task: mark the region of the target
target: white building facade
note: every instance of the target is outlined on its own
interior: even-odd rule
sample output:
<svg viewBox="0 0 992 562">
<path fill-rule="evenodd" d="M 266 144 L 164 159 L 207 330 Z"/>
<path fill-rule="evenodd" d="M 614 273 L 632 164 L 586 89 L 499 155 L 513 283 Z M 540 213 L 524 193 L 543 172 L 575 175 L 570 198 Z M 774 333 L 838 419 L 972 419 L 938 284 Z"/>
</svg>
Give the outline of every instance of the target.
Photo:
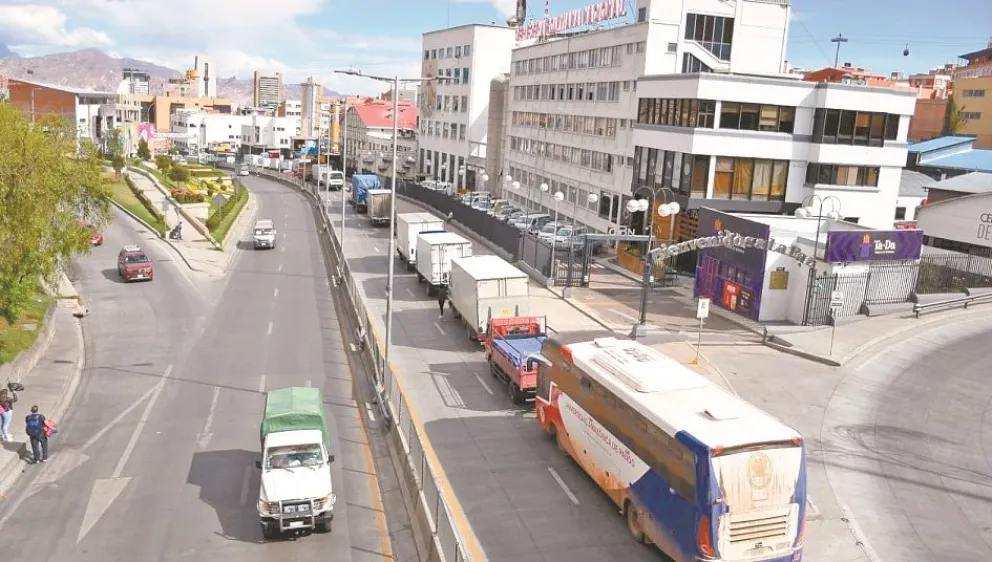
<svg viewBox="0 0 992 562">
<path fill-rule="evenodd" d="M 511 53 L 514 43 L 514 29 L 493 25 L 466 25 L 423 34 L 422 87 L 418 98 L 419 134 L 419 173 L 465 187 L 475 187 L 477 177 L 485 168 L 488 138 L 488 109 L 490 81 L 494 78 L 509 71 Z"/>
<path fill-rule="evenodd" d="M 633 132 L 634 161 L 630 192 L 633 197 L 654 199 L 651 209 L 669 200 L 678 201 L 683 209 L 667 232 L 655 233 L 665 239 L 671 232 L 677 240 L 695 237 L 698 208 L 706 206 L 725 212 L 779 214 L 792 212 L 801 205 L 817 209 L 822 199 L 824 212 L 836 211 L 848 222 L 884 230 L 893 227 L 903 167 L 906 162 L 909 121 L 915 109 L 915 93 L 856 85 L 805 82 L 789 78 L 706 73 L 702 74 L 645 76 L 638 81 L 638 109 Z M 641 230 L 643 217 L 628 217 L 635 232 Z M 655 224 L 666 221 L 656 216 Z"/>
<path fill-rule="evenodd" d="M 241 125 L 240 144 L 251 146 L 251 153 L 257 153 L 263 150 L 290 150 L 292 146 L 292 139 L 297 136 L 298 126 L 298 118 L 292 117 L 276 117 L 264 115 L 254 115 L 248 117 L 248 122 Z"/>
<path fill-rule="evenodd" d="M 561 37 L 543 37 L 514 49 L 512 56 L 507 132 L 503 153 L 503 184 L 496 189 L 522 209 L 554 213 L 553 194 L 560 191 L 566 197 L 558 206 L 558 212 L 603 233 L 623 220 L 623 202 L 631 193 L 634 158 L 633 125 L 637 117 L 637 79 L 643 75 L 715 72 L 779 73 L 783 67 L 790 9 L 789 3 L 747 0 L 731 3 L 714 0 L 689 0 L 679 3 L 637 0 L 635 24 Z M 620 2 L 609 16 L 625 17 L 626 4 Z"/>
<path fill-rule="evenodd" d="M 175 137 L 172 145 L 181 152 L 187 154 L 197 154 L 219 144 L 229 144 L 237 150 L 243 144 L 272 149 L 289 149 L 297 130 L 296 125 L 297 117 L 274 117 L 254 114 L 246 115 L 209 113 L 201 110 L 180 110 L 171 116 L 172 133 L 186 133 L 184 137 Z"/>
</svg>

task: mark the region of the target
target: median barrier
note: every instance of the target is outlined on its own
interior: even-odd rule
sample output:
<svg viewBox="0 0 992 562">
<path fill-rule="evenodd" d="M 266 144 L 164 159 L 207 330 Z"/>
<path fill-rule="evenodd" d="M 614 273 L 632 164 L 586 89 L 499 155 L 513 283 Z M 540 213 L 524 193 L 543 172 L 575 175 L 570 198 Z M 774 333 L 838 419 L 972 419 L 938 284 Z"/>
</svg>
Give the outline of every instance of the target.
<svg viewBox="0 0 992 562">
<path fill-rule="evenodd" d="M 383 354 L 384 344 L 377 327 L 365 307 L 365 292 L 351 273 L 333 225 L 324 212 L 322 202 L 312 187 L 282 174 L 262 171 L 260 175 L 293 188 L 305 196 L 311 206 L 317 226 L 329 278 L 337 277 L 340 281 L 338 285 L 348 300 L 370 361 L 373 365 L 376 402 L 388 436 L 390 455 L 399 478 L 420 559 L 429 562 L 481 562 L 486 559 L 425 433 L 423 423 L 406 398 L 401 374 L 391 365 L 385 363 Z"/>
</svg>

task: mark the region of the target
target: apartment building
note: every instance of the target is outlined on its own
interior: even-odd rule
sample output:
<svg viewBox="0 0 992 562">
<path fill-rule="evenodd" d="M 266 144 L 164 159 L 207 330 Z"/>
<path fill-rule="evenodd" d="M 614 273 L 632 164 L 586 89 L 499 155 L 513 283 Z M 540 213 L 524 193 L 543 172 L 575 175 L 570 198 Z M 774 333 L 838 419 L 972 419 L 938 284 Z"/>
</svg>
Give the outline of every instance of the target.
<svg viewBox="0 0 992 562">
<path fill-rule="evenodd" d="M 293 139 L 297 137 L 297 119 L 293 117 L 281 117 L 256 114 L 247 115 L 247 123 L 241 124 L 241 133 L 239 138 L 241 150 L 253 154 L 260 154 L 271 151 L 279 150 L 284 156 L 288 156 L 293 147 Z"/>
<path fill-rule="evenodd" d="M 281 73 L 277 72 L 271 75 L 264 75 L 259 71 L 255 70 L 253 78 L 253 107 L 264 107 L 274 111 L 276 110 L 283 99 L 283 81 Z"/>
<path fill-rule="evenodd" d="M 984 149 L 992 149 L 992 75 L 987 76 L 961 79 L 956 82 L 953 95 L 959 124 L 953 132 L 958 135 L 975 136 L 975 148 Z"/>
<path fill-rule="evenodd" d="M 348 168 L 390 175 L 392 166 L 393 122 L 393 102 L 378 100 L 370 100 L 362 104 L 345 107 L 345 125 L 347 132 L 347 144 Z M 417 133 L 417 108 L 413 103 L 398 102 L 397 173 L 402 176 L 409 176 L 416 173 L 416 157 L 418 146 Z"/>
<path fill-rule="evenodd" d="M 653 217 L 657 237 L 687 239 L 696 235 L 698 211 L 703 206 L 730 213 L 790 213 L 814 195 L 827 200 L 825 211 L 838 211 L 847 221 L 879 229 L 893 228 L 903 168 L 907 160 L 907 134 L 916 99 L 916 92 L 859 85 L 800 81 L 789 78 L 709 73 L 685 75 L 674 74 L 646 76 L 638 81 L 638 110 L 632 139 L 635 147 L 631 194 L 635 199 L 648 198 L 651 210 L 672 199 L 680 203 L 683 211 L 671 218 Z M 634 231 L 643 231 L 647 217 L 637 212 L 627 220 Z"/>
<path fill-rule="evenodd" d="M 560 190 L 565 196 L 557 211 L 601 232 L 624 221 L 623 202 L 630 196 L 634 166 L 633 126 L 637 118 L 638 103 L 637 78 L 646 74 L 731 72 L 775 75 L 783 70 L 790 9 L 789 2 L 689 0 L 677 3 L 654 0 L 637 0 L 635 23 L 610 29 L 538 37 L 537 41 L 514 48 L 511 61 L 509 122 L 502 168 L 504 195 L 522 208 L 548 211 L 554 208 L 553 195 Z M 619 2 L 604 14 L 615 19 L 626 16 L 626 3 Z M 537 23 L 537 28 L 561 32 L 560 25 Z M 551 22 L 585 20 L 564 15 L 552 18 Z M 535 33 L 524 27 L 524 37 Z"/>
<path fill-rule="evenodd" d="M 487 144 L 491 141 L 488 132 L 488 105 L 491 80 L 509 71 L 511 54 L 514 43 L 514 29 L 502 26 L 472 24 L 423 33 L 422 84 L 418 110 L 419 173 L 465 187 L 474 188 L 486 165 Z"/>
<path fill-rule="evenodd" d="M 53 115 L 64 118 L 76 128 L 77 138 L 95 140 L 102 135 L 104 131 L 100 126 L 100 107 L 115 103 L 118 95 L 112 92 L 103 92 L 11 78 L 7 80 L 8 94 L 8 102 L 28 117 L 29 121 L 36 122 L 44 117 Z"/>
<path fill-rule="evenodd" d="M 276 117 L 253 114 L 224 114 L 205 111 L 201 109 L 180 109 L 173 114 L 171 120 L 171 128 L 173 135 L 173 147 L 185 154 L 194 155 L 218 145 L 229 145 L 239 151 L 242 144 L 268 149 L 291 149 L 291 139 L 297 134 L 296 119 L 292 117 Z"/>
</svg>

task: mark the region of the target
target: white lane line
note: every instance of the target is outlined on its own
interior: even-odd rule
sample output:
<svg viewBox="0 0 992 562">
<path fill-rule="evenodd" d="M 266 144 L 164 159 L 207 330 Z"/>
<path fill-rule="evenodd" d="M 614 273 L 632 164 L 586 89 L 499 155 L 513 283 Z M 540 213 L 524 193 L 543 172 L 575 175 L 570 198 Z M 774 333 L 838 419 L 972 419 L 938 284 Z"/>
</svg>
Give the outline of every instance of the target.
<svg viewBox="0 0 992 562">
<path fill-rule="evenodd" d="M 248 501 L 249 488 L 251 479 L 252 469 L 253 467 L 250 465 L 245 467 L 241 488 L 240 503 L 242 505 L 246 505 Z"/>
<path fill-rule="evenodd" d="M 152 410 L 167 381 L 171 376 L 174 366 L 170 364 L 166 369 L 164 375 L 157 384 L 155 392 L 151 397 L 146 405 L 144 410 L 121 457 L 114 470 L 111 478 L 120 478 L 121 475 L 138 441 L 143 430 L 146 426 Z"/>
<path fill-rule="evenodd" d="M 305 382 L 305 387 L 309 388 L 312 387 L 312 381 L 309 379 L 308 378 Z"/>
<path fill-rule="evenodd" d="M 104 435 L 125 417 L 156 392 L 156 387 L 152 387 L 143 395 L 122 412 L 103 428 L 96 433 L 84 444 L 80 448 L 81 452 L 87 450 L 98 442 L 101 441 Z"/>
<path fill-rule="evenodd" d="M 551 475 L 559 485 L 571 502 L 575 505 L 579 505 L 579 500 L 574 494 L 568 487 L 560 476 L 555 470 L 554 468 L 549 466 L 548 469 Z"/>
<path fill-rule="evenodd" d="M 211 403 L 204 427 L 199 436 L 198 445 L 201 449 L 206 448 L 212 436 L 211 430 L 219 397 L 220 387 L 216 386 L 213 391 Z"/>
<path fill-rule="evenodd" d="M 409 296 L 413 297 L 415 296 L 413 292 L 410 288 L 407 288 L 405 289 Z"/>
<path fill-rule="evenodd" d="M 626 320 L 634 322 L 638 322 L 638 319 L 624 313 L 615 309 L 610 308 L 608 311 Z"/>
<path fill-rule="evenodd" d="M 485 391 L 491 395 L 494 395 L 494 393 L 490 386 L 478 375 L 476 373 L 475 377 L 480 384 L 484 389 Z"/>
<path fill-rule="evenodd" d="M 260 378 L 259 387 L 259 391 L 260 393 L 264 393 L 266 388 L 266 377 L 263 373 Z"/>
<path fill-rule="evenodd" d="M 365 402 L 365 406 L 368 418 L 370 422 L 375 423 L 376 419 L 375 415 L 374 415 L 372 406 L 367 402 Z"/>
<path fill-rule="evenodd" d="M 285 252 L 286 248 L 285 246 L 280 245 L 280 252 Z"/>
<path fill-rule="evenodd" d="M 282 272 L 283 268 L 283 265 L 279 265 L 277 269 L 277 272 Z"/>
<path fill-rule="evenodd" d="M 273 295 L 275 297 L 277 297 L 279 293 L 279 289 L 275 287 Z"/>
<path fill-rule="evenodd" d="M 435 322 L 434 325 L 441 335 L 446 335 L 446 333 L 444 329 L 440 326 L 438 322 Z"/>
<path fill-rule="evenodd" d="M 373 246 L 375 252 L 380 253 L 378 252 L 382 252 L 381 251 L 378 246 Z"/>
<path fill-rule="evenodd" d="M 274 325 L 272 321 L 269 321 L 267 329 L 267 335 L 271 335 L 273 331 Z"/>
</svg>

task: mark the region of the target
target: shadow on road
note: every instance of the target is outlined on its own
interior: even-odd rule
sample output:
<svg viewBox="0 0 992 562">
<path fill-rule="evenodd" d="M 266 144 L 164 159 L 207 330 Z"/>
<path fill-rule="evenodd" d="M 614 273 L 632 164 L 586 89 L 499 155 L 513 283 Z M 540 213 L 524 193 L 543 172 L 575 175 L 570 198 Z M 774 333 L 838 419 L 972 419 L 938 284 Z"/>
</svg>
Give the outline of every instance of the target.
<svg viewBox="0 0 992 562">
<path fill-rule="evenodd" d="M 101 272 L 104 278 L 113 282 L 121 284 L 126 284 L 126 282 L 120 275 L 119 271 L 115 268 L 113 269 L 103 269 Z"/>
<path fill-rule="evenodd" d="M 242 542 L 259 543 L 262 539 L 255 506 L 260 482 L 260 475 L 253 465 L 260 455 L 256 452 L 245 450 L 220 450 L 197 452 L 193 456 L 187 482 L 200 488 L 199 498 L 213 508 L 216 512 L 225 538 Z"/>
</svg>

